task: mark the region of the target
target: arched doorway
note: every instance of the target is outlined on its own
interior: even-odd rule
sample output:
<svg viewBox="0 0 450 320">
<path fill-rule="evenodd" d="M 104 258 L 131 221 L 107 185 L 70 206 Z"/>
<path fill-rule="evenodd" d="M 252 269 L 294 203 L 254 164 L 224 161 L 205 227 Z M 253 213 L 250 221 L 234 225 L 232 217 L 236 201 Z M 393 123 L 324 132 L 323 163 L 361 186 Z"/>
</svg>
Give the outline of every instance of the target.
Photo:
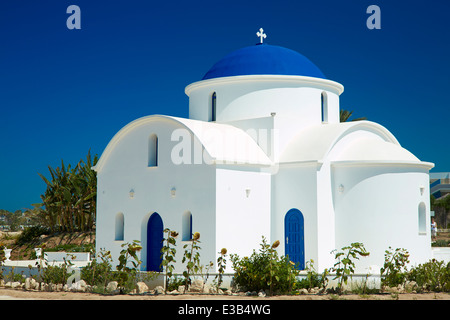
<svg viewBox="0 0 450 320">
<path fill-rule="evenodd" d="M 162 270 L 161 267 L 162 260 L 161 255 L 161 251 L 163 244 L 163 221 L 158 213 L 154 212 L 150 217 L 148 221 L 147 230 L 147 271 L 154 271 L 159 272 Z"/>
<path fill-rule="evenodd" d="M 302 270 L 305 269 L 304 244 L 304 218 L 302 213 L 297 209 L 292 209 L 287 212 L 285 219 L 285 255 L 289 257 L 290 261 L 297 264 L 298 262 L 298 269 Z"/>
</svg>

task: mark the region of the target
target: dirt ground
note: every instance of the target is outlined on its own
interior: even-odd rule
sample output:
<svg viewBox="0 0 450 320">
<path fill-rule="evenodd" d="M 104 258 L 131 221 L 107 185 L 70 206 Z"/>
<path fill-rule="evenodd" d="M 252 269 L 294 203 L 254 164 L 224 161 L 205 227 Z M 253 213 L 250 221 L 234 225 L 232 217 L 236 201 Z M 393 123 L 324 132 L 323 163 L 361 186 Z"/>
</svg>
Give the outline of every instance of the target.
<svg viewBox="0 0 450 320">
<path fill-rule="evenodd" d="M 45 300 L 231 300 L 253 300 L 251 301 L 259 300 L 263 301 L 278 300 L 450 300 L 450 293 L 430 293 L 414 294 L 408 293 L 395 295 L 391 294 L 379 294 L 361 295 L 351 294 L 338 296 L 329 294 L 325 295 L 308 294 L 304 295 L 263 297 L 245 296 L 209 295 L 192 294 L 182 295 L 118 295 L 104 295 L 88 293 L 64 292 L 51 292 L 29 291 L 13 289 L 0 289 L 0 300 L 20 299 Z"/>
</svg>

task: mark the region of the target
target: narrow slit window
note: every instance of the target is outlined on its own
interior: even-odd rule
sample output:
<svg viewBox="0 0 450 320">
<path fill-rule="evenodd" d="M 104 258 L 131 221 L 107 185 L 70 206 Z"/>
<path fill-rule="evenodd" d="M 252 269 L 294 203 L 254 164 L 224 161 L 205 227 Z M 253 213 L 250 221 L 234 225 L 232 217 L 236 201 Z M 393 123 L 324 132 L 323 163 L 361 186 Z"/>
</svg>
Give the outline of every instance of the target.
<svg viewBox="0 0 450 320">
<path fill-rule="evenodd" d="M 418 210 L 418 220 L 419 234 L 426 234 L 427 232 L 426 213 L 426 207 L 424 203 L 422 201 L 419 205 Z"/>
<path fill-rule="evenodd" d="M 123 213 L 119 212 L 121 213 L 117 213 L 115 217 L 115 240 L 118 241 L 123 241 L 124 239 L 124 217 Z"/>
<path fill-rule="evenodd" d="M 152 134 L 149 138 L 148 155 L 148 165 L 149 167 L 153 167 L 158 166 L 158 138 L 156 134 Z"/>
<path fill-rule="evenodd" d="M 326 92 L 322 92 L 321 95 L 321 120 L 323 123 L 327 123 L 328 121 L 328 101 Z"/>
<path fill-rule="evenodd" d="M 192 215 L 190 211 L 185 211 L 182 217 L 182 241 L 188 241 L 192 239 L 193 232 L 192 231 Z"/>
<path fill-rule="evenodd" d="M 213 92 L 212 96 L 211 97 L 211 121 L 216 121 L 216 103 L 217 99 L 216 96 L 216 92 Z"/>
</svg>

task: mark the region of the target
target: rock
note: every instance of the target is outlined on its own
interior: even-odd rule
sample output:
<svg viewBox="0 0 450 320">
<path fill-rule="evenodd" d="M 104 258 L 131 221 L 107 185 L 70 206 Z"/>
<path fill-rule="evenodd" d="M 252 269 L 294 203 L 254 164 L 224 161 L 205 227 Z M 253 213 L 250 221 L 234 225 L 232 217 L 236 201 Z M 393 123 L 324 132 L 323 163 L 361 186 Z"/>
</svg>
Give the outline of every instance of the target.
<svg viewBox="0 0 450 320">
<path fill-rule="evenodd" d="M 25 285 L 24 289 L 27 290 L 31 290 L 32 288 L 31 282 L 32 278 L 26 278 L 25 281 Z"/>
<path fill-rule="evenodd" d="M 147 285 L 143 282 L 138 282 L 137 285 L 136 291 L 138 294 L 141 293 L 147 292 L 149 289 Z"/>
<path fill-rule="evenodd" d="M 266 297 L 266 294 L 264 290 L 260 290 L 258 293 L 258 297 Z"/>
<path fill-rule="evenodd" d="M 178 285 L 178 290 L 177 291 L 182 294 L 186 293 L 185 292 L 185 286 L 184 285 L 180 285 L 179 287 Z"/>
<path fill-rule="evenodd" d="M 161 286 L 157 286 L 155 289 L 155 294 L 164 294 L 165 292 L 164 288 Z"/>
<path fill-rule="evenodd" d="M 17 288 L 21 288 L 22 286 L 21 282 L 12 282 L 11 284 L 11 288 L 15 289 Z"/>
<path fill-rule="evenodd" d="M 205 294 L 209 294 L 214 292 L 211 291 L 215 291 L 215 287 L 214 289 L 208 284 L 204 284 L 203 289 L 203 293 Z"/>
<path fill-rule="evenodd" d="M 106 291 L 110 293 L 111 293 L 117 290 L 118 286 L 118 282 L 116 281 L 113 281 L 109 282 L 106 288 Z"/>
<path fill-rule="evenodd" d="M 2 278 L 0 281 L 0 286 L 3 287 L 5 286 L 5 282 Z"/>
<path fill-rule="evenodd" d="M 169 292 L 169 294 L 172 294 L 175 295 L 180 293 L 176 290 L 172 290 L 174 291 Z"/>
<path fill-rule="evenodd" d="M 299 293 L 302 294 L 308 294 L 309 293 L 307 289 L 303 288 L 299 290 Z"/>
<path fill-rule="evenodd" d="M 413 292 L 413 291 L 417 290 L 418 286 L 416 282 L 414 281 L 407 281 L 404 286 L 405 291 L 409 292 Z"/>
<path fill-rule="evenodd" d="M 192 282 L 192 283 L 189 287 L 189 291 L 192 292 L 203 292 L 204 284 L 203 280 L 197 279 Z"/>
<path fill-rule="evenodd" d="M 84 280 L 80 280 L 75 282 L 71 285 L 70 286 L 70 290 L 73 291 L 84 292 L 86 291 L 86 287 L 87 285 L 85 281 Z"/>
</svg>

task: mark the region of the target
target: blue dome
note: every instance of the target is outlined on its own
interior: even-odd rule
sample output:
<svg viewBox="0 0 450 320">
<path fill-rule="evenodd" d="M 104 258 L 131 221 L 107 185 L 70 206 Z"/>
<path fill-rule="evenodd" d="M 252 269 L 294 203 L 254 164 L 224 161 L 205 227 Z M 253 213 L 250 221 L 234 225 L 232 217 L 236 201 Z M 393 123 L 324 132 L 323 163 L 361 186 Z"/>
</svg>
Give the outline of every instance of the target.
<svg viewBox="0 0 450 320">
<path fill-rule="evenodd" d="M 224 77 L 244 75 L 285 75 L 306 76 L 326 79 L 318 67 L 305 57 L 297 52 L 283 47 L 264 44 L 259 44 L 253 46 L 245 47 L 237 50 L 229 54 L 215 64 L 205 75 L 202 80 Z"/>
</svg>

